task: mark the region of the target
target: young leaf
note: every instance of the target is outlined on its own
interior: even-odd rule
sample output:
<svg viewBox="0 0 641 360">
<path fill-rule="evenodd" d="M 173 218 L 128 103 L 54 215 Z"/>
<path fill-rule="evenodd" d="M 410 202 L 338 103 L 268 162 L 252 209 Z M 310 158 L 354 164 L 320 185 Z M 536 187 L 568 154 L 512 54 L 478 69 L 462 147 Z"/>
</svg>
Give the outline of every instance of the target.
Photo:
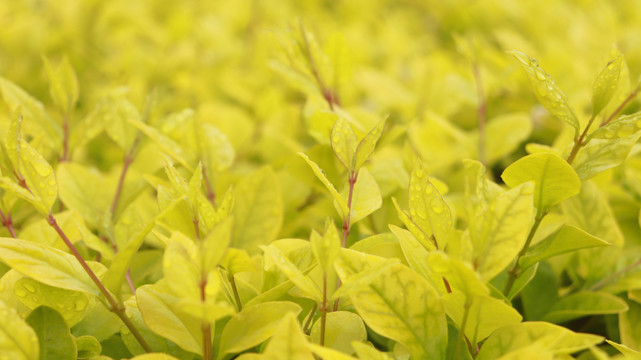
<svg viewBox="0 0 641 360">
<path fill-rule="evenodd" d="M 354 160 L 354 164 L 353 168 L 357 171 L 361 168 L 373 152 L 377 143 L 380 138 L 385 126 L 387 120 L 387 116 L 375 126 L 360 142 L 357 147 L 355 151 Z"/>
<path fill-rule="evenodd" d="M 158 129 L 142 122 L 135 117 L 129 117 L 124 120 L 128 120 L 130 124 L 136 127 L 158 145 L 164 152 L 168 154 L 181 165 L 187 169 L 188 171 L 193 173 L 194 168 L 190 165 L 194 162 L 195 157 L 188 148 L 182 146 L 172 139 L 158 130 Z"/>
<path fill-rule="evenodd" d="M 0 316 L 3 320 L 0 323 L 0 342 L 2 351 L 2 355 L 8 359 L 25 360 L 36 360 L 40 359 L 39 348 L 39 341 L 35 332 L 16 312 L 13 308 L 8 306 L 4 301 L 0 300 Z"/>
<path fill-rule="evenodd" d="M 638 302 L 626 300 L 628 311 L 622 312 L 619 313 L 619 329 L 621 337 L 621 343 L 626 345 L 632 348 L 641 350 L 641 306 Z"/>
<path fill-rule="evenodd" d="M 260 344 L 275 334 L 279 328 L 279 326 L 288 313 L 292 313 L 296 317 L 303 309 L 297 304 L 290 302 L 280 301 L 282 302 L 267 302 L 248 307 L 244 307 L 241 312 L 233 316 L 225 326 L 221 334 L 218 359 L 222 359 L 227 354 L 234 354 Z"/>
<path fill-rule="evenodd" d="M 367 168 L 362 168 L 359 172 L 357 180 L 354 186 L 351 211 L 350 223 L 353 224 L 363 219 L 380 208 L 382 204 L 382 199 L 379 187 L 376 181 Z M 346 186 L 341 193 L 342 198 L 347 198 L 348 194 L 348 186 Z"/>
<path fill-rule="evenodd" d="M 332 220 L 327 218 L 325 226 L 325 231 L 322 236 L 313 230 L 310 239 L 314 255 L 320 266 L 322 271 L 325 273 L 333 266 L 334 261 L 339 255 L 341 244 L 338 232 Z"/>
<path fill-rule="evenodd" d="M 438 284 L 441 279 L 435 279 L 434 273 L 429 265 L 428 267 L 427 259 L 430 253 L 422 245 L 409 231 L 400 228 L 394 225 L 389 225 L 391 231 L 397 238 L 401 247 L 405 258 L 412 269 L 425 278 L 432 282 L 432 285 Z M 439 286 L 434 286 L 438 289 L 442 288 Z"/>
<path fill-rule="evenodd" d="M 288 259 L 276 246 L 271 245 L 263 248 L 266 260 L 269 258 L 278 268 L 289 279 L 304 293 L 312 299 L 318 302 L 322 301 L 323 295 L 317 285 Z"/>
<path fill-rule="evenodd" d="M 355 341 L 366 341 L 367 337 L 365 326 L 362 319 L 357 315 L 351 312 L 343 311 L 335 311 L 327 314 L 326 318 L 325 333 L 325 346 L 338 350 L 346 354 L 353 354 L 354 350 L 352 348 L 351 343 Z M 313 343 L 320 343 L 321 320 L 317 320 L 312 328 L 310 336 Z"/>
<path fill-rule="evenodd" d="M 555 83 L 551 76 L 544 71 L 538 64 L 536 60 L 521 52 L 515 51 L 509 51 L 520 63 L 527 75 L 531 85 L 532 89 L 540 102 L 552 115 L 563 121 L 573 127 L 575 132 L 575 138 L 578 138 L 579 132 L 579 122 L 573 110 L 569 104 L 566 95 Z"/>
<path fill-rule="evenodd" d="M 260 245 L 264 245 L 275 239 L 280 229 L 283 218 L 283 204 L 280 186 L 277 177 L 271 167 L 263 167 L 240 181 L 235 188 L 234 216 L 235 222 L 233 245 L 246 250 L 250 253 L 256 253 Z"/>
<path fill-rule="evenodd" d="M 75 341 L 77 349 L 77 354 L 79 359 L 90 359 L 100 355 L 102 352 L 102 347 L 100 343 L 94 336 L 88 335 L 84 335 L 75 338 Z"/>
<path fill-rule="evenodd" d="M 452 258 L 448 256 L 444 253 L 439 251 L 430 253 L 427 260 L 428 265 L 434 273 L 439 274 L 444 277 L 453 288 L 460 291 L 469 299 L 475 296 L 485 296 L 489 295 L 489 289 L 481 280 L 479 276 L 470 265 L 461 260 Z"/>
<path fill-rule="evenodd" d="M 501 177 L 508 186 L 513 187 L 529 181 L 535 181 L 534 203 L 540 215 L 551 207 L 579 193 L 581 188 L 581 182 L 578 176 L 572 167 L 565 161 L 557 155 L 549 153 L 538 153 L 523 157 L 506 168 Z"/>
<path fill-rule="evenodd" d="M 326 177 L 322 169 L 306 155 L 299 152 L 298 154 L 305 160 L 312 169 L 317 178 L 323 183 L 330 193 L 335 202 L 338 204 L 338 209 L 339 215 L 344 219 L 349 211 L 346 200 L 338 192 L 334 186 Z"/>
<path fill-rule="evenodd" d="M 286 314 L 280 323 L 277 330 L 272 338 L 267 345 L 263 354 L 263 359 L 268 360 L 313 360 L 314 358 L 311 352 L 307 346 L 307 340 L 300 327 L 296 319 L 296 315 L 290 312 Z"/>
<path fill-rule="evenodd" d="M 523 270 L 542 260 L 573 251 L 585 248 L 597 247 L 611 245 L 600 239 L 589 234 L 585 231 L 571 225 L 564 225 L 556 235 L 543 243 L 541 245 L 531 249 L 526 256 L 521 257 L 519 264 Z"/>
<path fill-rule="evenodd" d="M 200 262 L 200 254 L 195 243 L 180 232 L 173 232 L 169 243 L 165 250 L 163 258 L 163 272 L 168 285 L 174 295 L 182 299 L 193 300 L 200 300 L 200 286 L 202 271 L 199 266 Z"/>
<path fill-rule="evenodd" d="M 357 171 L 357 168 L 354 168 L 354 158 L 358 143 L 357 137 L 353 130 L 347 121 L 340 117 L 338 117 L 331 131 L 331 144 L 335 155 L 349 172 Z"/>
<path fill-rule="evenodd" d="M 113 196 L 113 189 L 116 185 L 105 179 L 105 175 L 101 174 L 95 169 L 91 169 L 77 163 L 63 162 L 58 165 L 56 174 L 58 178 L 60 198 L 66 206 L 82 215 L 89 226 L 93 228 L 100 228 L 104 219 L 105 214 L 111 203 Z"/>
<path fill-rule="evenodd" d="M 231 241 L 233 229 L 233 217 L 227 217 L 226 219 L 218 223 L 205 237 L 202 242 L 203 271 L 208 272 L 213 270 L 220 264 Z"/>
<path fill-rule="evenodd" d="M 439 249 L 444 249 L 447 243 L 447 239 L 452 226 L 452 217 L 449 207 L 442 197 L 440 193 L 430 180 L 423 166 L 420 162 L 417 162 L 410 178 L 409 195 L 409 205 L 411 220 L 428 236 L 434 236 Z"/>
<path fill-rule="evenodd" d="M 633 146 L 641 136 L 641 131 L 637 131 L 629 136 L 610 139 L 593 139 L 584 147 L 579 151 L 572 165 L 581 180 L 584 181 L 606 170 L 617 166 L 625 161 Z"/>
<path fill-rule="evenodd" d="M 598 115 L 609 102 L 616 91 L 623 61 L 623 57 L 617 50 L 617 56 L 613 59 L 609 61 L 597 77 L 593 86 L 592 102 L 593 106 L 592 111 L 592 116 Z"/>
<path fill-rule="evenodd" d="M 64 56 L 61 61 L 55 69 L 47 57 L 43 57 L 44 62 L 50 84 L 50 94 L 55 105 L 65 114 L 69 114 L 76 104 L 79 96 L 79 84 L 74 70 L 69 61 L 68 57 Z"/>
<path fill-rule="evenodd" d="M 410 217 L 406 212 L 401 209 L 398 203 L 394 197 L 391 198 L 395 207 L 400 220 L 414 236 L 419 242 L 425 250 L 431 251 L 436 250 L 436 241 L 432 237 L 427 235 Z"/>
<path fill-rule="evenodd" d="M 40 359 L 46 359 L 75 360 L 77 356 L 77 349 L 76 344 L 68 326 L 62 316 L 55 310 L 45 306 L 40 306 L 31 313 L 26 319 L 27 324 L 31 326 L 36 333 L 40 347 Z"/>
<path fill-rule="evenodd" d="M 28 241 L 10 238 L 0 238 L 0 259 L 7 264 L 25 275 L 48 285 L 65 289 L 83 292 L 98 296 L 99 292 L 96 286 L 73 255 L 64 252 L 51 247 Z M 97 263 L 93 263 L 93 269 L 99 277 L 105 270 L 104 265 Z"/>
<path fill-rule="evenodd" d="M 622 354 L 623 354 L 625 359 L 640 359 L 641 357 L 641 352 L 630 348 L 630 347 L 611 341 L 606 339 L 605 341 L 616 349 Z"/>
<path fill-rule="evenodd" d="M 30 145 L 25 140 L 20 140 L 20 170 L 26 181 L 26 184 L 29 190 L 34 196 L 38 197 L 42 207 L 36 207 L 42 214 L 43 208 L 46 209 L 45 216 L 49 215 L 51 208 L 57 197 L 58 189 L 56 177 L 51 166 L 47 160 Z"/>
<path fill-rule="evenodd" d="M 578 292 L 561 298 L 543 318 L 544 321 L 556 323 L 563 323 L 580 317 L 597 314 L 618 314 L 628 310 L 627 304 L 619 298 L 611 294 L 599 292 Z"/>
<path fill-rule="evenodd" d="M 594 139 L 608 139 L 611 141 L 617 141 L 617 139 L 621 139 L 629 137 L 641 131 L 641 112 L 637 112 L 632 114 L 619 116 L 614 120 L 604 126 L 600 127 L 589 135 L 586 140 L 587 141 Z"/>
</svg>

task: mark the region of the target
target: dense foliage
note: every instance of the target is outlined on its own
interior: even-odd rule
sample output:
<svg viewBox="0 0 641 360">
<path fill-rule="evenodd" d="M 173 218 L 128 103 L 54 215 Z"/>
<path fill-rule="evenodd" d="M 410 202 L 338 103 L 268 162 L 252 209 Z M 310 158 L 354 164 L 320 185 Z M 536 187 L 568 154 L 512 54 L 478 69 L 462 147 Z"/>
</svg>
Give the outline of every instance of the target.
<svg viewBox="0 0 641 360">
<path fill-rule="evenodd" d="M 640 39 L 641 8 L 634 0 L 475 1 L 163 1 L 32 0 L 0 2 L 0 64 L 0 218 L 0 359 L 315 359 L 641 359 L 641 164 Z"/>
</svg>

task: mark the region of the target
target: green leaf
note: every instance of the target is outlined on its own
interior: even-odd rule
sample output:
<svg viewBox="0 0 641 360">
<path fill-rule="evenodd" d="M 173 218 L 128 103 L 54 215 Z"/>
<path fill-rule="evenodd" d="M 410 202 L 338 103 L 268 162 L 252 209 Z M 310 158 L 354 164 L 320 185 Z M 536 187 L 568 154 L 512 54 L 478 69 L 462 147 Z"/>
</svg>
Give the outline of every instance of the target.
<svg viewBox="0 0 641 360">
<path fill-rule="evenodd" d="M 619 322 L 619 330 L 621 338 L 621 343 L 629 347 L 638 351 L 641 351 L 641 305 L 636 301 L 626 301 L 629 310 L 618 314 Z"/>
<path fill-rule="evenodd" d="M 485 129 L 486 136 L 485 149 L 486 163 L 492 164 L 516 150 L 519 145 L 529 137 L 532 129 L 532 122 L 530 118 L 530 114 L 524 113 L 511 113 L 491 118 Z M 474 133 L 474 141 L 478 144 L 478 133 Z"/>
<path fill-rule="evenodd" d="M 202 161 L 206 168 L 207 176 L 211 182 L 214 178 L 215 172 L 219 172 L 228 168 L 232 165 L 235 155 L 235 151 L 226 135 L 216 127 L 208 123 L 199 123 L 202 133 L 197 133 L 196 135 L 199 142 L 199 148 Z"/>
<path fill-rule="evenodd" d="M 250 254 L 256 253 L 261 245 L 267 244 L 276 238 L 283 220 L 283 204 L 280 186 L 277 177 L 271 167 L 263 167 L 237 183 L 235 190 L 235 199 L 233 212 L 235 219 L 235 230 L 233 240 L 233 246 L 247 250 Z"/>
<path fill-rule="evenodd" d="M 39 199 L 42 206 L 36 206 L 36 209 L 47 216 L 57 198 L 58 189 L 56 177 L 51 166 L 46 159 L 24 140 L 20 141 L 20 166 L 21 175 L 25 178 L 27 187 L 32 194 Z"/>
<path fill-rule="evenodd" d="M 409 193 L 409 206 L 410 216 L 413 222 L 429 237 L 434 236 L 436 242 L 439 249 L 444 249 L 446 245 L 450 230 L 452 229 L 452 217 L 449 207 L 436 187 L 432 183 L 420 161 L 417 161 L 410 178 Z"/>
<path fill-rule="evenodd" d="M 365 341 L 367 337 L 365 326 L 362 319 L 357 315 L 351 312 L 343 311 L 328 312 L 326 316 L 325 335 L 325 346 L 342 352 L 346 354 L 353 354 L 354 352 L 351 343 L 355 341 Z M 312 328 L 310 336 L 313 343 L 320 343 L 321 321 L 319 319 Z"/>
<path fill-rule="evenodd" d="M 20 155 L 21 147 L 22 133 L 21 135 L 23 117 L 21 113 L 21 107 L 19 107 L 15 110 L 15 114 L 11 118 L 11 122 L 6 135 L 3 139 L 6 153 L 15 172 L 19 174 L 21 173 L 20 166 L 21 168 L 21 159 Z"/>
<path fill-rule="evenodd" d="M 357 293 L 371 284 L 376 282 L 382 275 L 389 271 L 392 266 L 398 263 L 398 259 L 386 259 L 376 256 L 368 255 L 347 249 L 343 249 L 340 256 L 335 263 L 336 270 L 342 281 L 342 283 L 338 290 L 334 292 L 330 300 L 333 301 L 343 296 L 349 296 Z M 361 269 L 357 273 L 356 269 Z"/>
<path fill-rule="evenodd" d="M 310 241 L 314 255 L 320 266 L 321 270 L 326 274 L 332 266 L 335 260 L 339 255 L 341 246 L 341 241 L 337 230 L 332 220 L 327 218 L 325 225 L 325 231 L 322 236 L 316 232 L 312 230 Z"/>
<path fill-rule="evenodd" d="M 408 231 L 400 228 L 394 225 L 389 225 L 390 229 L 398 240 L 403 252 L 405 258 L 412 269 L 430 281 L 437 289 L 441 289 L 443 287 L 439 283 L 441 279 L 435 275 L 430 266 L 428 266 L 427 260 L 430 253 L 426 250 L 414 236 Z"/>
<path fill-rule="evenodd" d="M 540 345 L 540 350 L 545 351 L 549 351 L 556 355 L 576 353 L 581 350 L 586 349 L 603 341 L 602 337 L 596 335 L 588 334 L 575 333 L 565 328 L 545 322 L 524 322 L 519 324 L 505 326 L 494 331 L 484 343 L 476 359 L 479 360 L 491 360 L 500 358 L 501 356 L 536 343 Z"/>
<path fill-rule="evenodd" d="M 314 354 L 318 356 L 324 360 L 355 360 L 357 359 L 337 350 L 327 347 L 322 346 L 312 343 L 308 343 L 307 346 Z"/>
<path fill-rule="evenodd" d="M 544 71 L 538 64 L 536 60 L 521 52 L 515 51 L 509 51 L 520 63 L 527 75 L 532 89 L 540 102 L 552 115 L 563 121 L 573 127 L 575 132 L 575 138 L 578 138 L 580 130 L 579 127 L 579 122 L 573 110 L 569 104 L 566 95 L 555 83 L 551 76 Z"/>
<path fill-rule="evenodd" d="M 598 115 L 609 102 L 615 93 L 617 88 L 623 62 L 623 57 L 617 50 L 617 56 L 613 59 L 609 61 L 597 77 L 593 86 L 592 97 L 592 116 Z"/>
<path fill-rule="evenodd" d="M 174 232 L 171 237 L 170 241 L 165 250 L 163 258 L 163 272 L 168 285 L 174 295 L 182 299 L 191 300 L 200 300 L 201 292 L 200 287 L 202 271 L 200 267 L 200 253 L 195 243 L 180 232 Z"/>
<path fill-rule="evenodd" d="M 21 88 L 12 82 L 4 78 L 0 77 L 0 89 L 5 102 L 11 111 L 21 107 L 21 112 L 25 122 L 24 133 L 32 135 L 44 142 L 54 149 L 58 149 L 62 146 L 63 133 L 61 128 L 52 118 L 48 116 L 42 103 L 35 99 Z"/>
<path fill-rule="evenodd" d="M 406 212 L 401 209 L 398 203 L 394 197 L 391 198 L 395 207 L 400 220 L 407 228 L 417 240 L 425 250 L 431 251 L 436 250 L 436 241 L 432 237 L 427 235 L 410 217 Z"/>
<path fill-rule="evenodd" d="M 34 330 L 17 314 L 15 310 L 0 300 L 0 317 L 2 320 L 0 323 L 0 349 L 2 353 L 7 359 L 24 360 L 39 360 L 39 340 Z"/>
<path fill-rule="evenodd" d="M 288 312 L 284 317 L 274 335 L 267 345 L 263 354 L 263 359 L 276 360 L 313 360 L 314 358 L 307 345 L 308 342 L 299 325 L 295 314 Z"/>
<path fill-rule="evenodd" d="M 68 326 L 62 316 L 55 310 L 45 306 L 40 306 L 31 313 L 26 319 L 27 324 L 31 326 L 36 333 L 40 347 L 40 360 L 76 360 L 77 354 L 77 348 Z"/>
<path fill-rule="evenodd" d="M 19 185 L 11 179 L 3 176 L 4 177 L 0 177 L 0 187 L 9 193 L 14 195 L 25 200 L 35 207 L 40 213 L 44 215 L 48 214 L 48 210 L 42 202 L 40 197 L 35 195 L 31 192 L 24 188 Z"/>
<path fill-rule="evenodd" d="M 358 143 L 357 137 L 353 130 L 347 121 L 340 117 L 338 117 L 331 131 L 331 144 L 335 155 L 343 165 L 349 172 L 354 172 L 358 170 L 354 167 L 354 158 Z"/>
<path fill-rule="evenodd" d="M 497 329 L 502 327 L 519 323 L 522 319 L 521 315 L 513 308 L 502 301 L 486 295 L 476 296 L 471 300 L 471 304 L 465 329 L 465 335 L 472 344 L 476 344 L 486 338 Z M 464 308 L 466 301 L 466 295 L 457 291 L 443 295 L 443 304 L 447 314 L 457 325 L 460 328 L 464 314 Z"/>
<path fill-rule="evenodd" d="M 547 261 L 543 261 L 527 270 L 537 268 L 536 273 L 526 287 L 524 287 L 520 297 L 523 305 L 523 311 L 525 319 L 529 321 L 541 320 L 546 313 L 555 305 L 559 298 L 559 291 L 557 283 L 557 275 L 551 265 Z"/>
<path fill-rule="evenodd" d="M 534 211 L 532 198 L 535 186 L 529 181 L 499 195 L 491 201 L 486 209 L 481 212 L 478 217 L 479 231 L 475 236 L 471 236 L 473 247 L 473 261 L 476 269 L 485 281 L 490 280 L 510 264 L 522 248 L 526 240 L 533 218 Z"/>
<path fill-rule="evenodd" d="M 280 301 L 282 302 L 267 302 L 244 308 L 242 311 L 232 317 L 226 325 L 221 334 L 218 359 L 222 359 L 225 354 L 234 354 L 260 344 L 275 334 L 278 330 L 281 323 L 288 313 L 293 313 L 296 317 L 303 309 L 297 304 L 290 302 Z"/>
<path fill-rule="evenodd" d="M 641 131 L 637 131 L 629 136 L 610 139 L 593 139 L 579 151 L 572 165 L 581 180 L 584 181 L 604 171 L 617 166 L 624 162 L 633 146 L 641 136 Z M 621 134 L 625 134 L 630 130 L 626 129 Z"/>
<path fill-rule="evenodd" d="M 216 225 L 205 237 L 202 242 L 202 251 L 203 263 L 202 267 L 204 272 L 208 272 L 214 270 L 220 263 L 224 257 L 231 240 L 233 229 L 233 217 L 228 217 Z"/>
<path fill-rule="evenodd" d="M 637 359 L 641 358 L 641 352 L 630 348 L 629 347 L 606 339 L 605 341 L 616 349 L 622 354 L 623 354 L 625 359 Z"/>
<path fill-rule="evenodd" d="M 554 236 L 535 247 L 531 248 L 527 255 L 520 258 L 519 265 L 524 269 L 542 260 L 573 251 L 586 248 L 605 246 L 611 245 L 609 243 L 591 235 L 583 230 L 571 225 L 564 225 L 558 233 Z"/>
<path fill-rule="evenodd" d="M 130 117 L 125 119 L 129 121 L 129 123 L 136 127 L 158 145 L 161 149 L 189 171 L 193 173 L 194 169 L 190 164 L 194 162 L 195 157 L 188 148 L 183 147 L 171 138 L 161 132 L 157 129 L 138 120 L 134 117 Z"/>
<path fill-rule="evenodd" d="M 428 281 L 407 267 L 399 264 L 394 264 L 378 276 L 377 281 L 360 287 L 359 291 L 350 296 L 352 303 L 367 325 L 379 334 L 399 342 L 408 349 L 413 358 L 420 359 L 428 358 L 443 359 L 445 355 L 447 336 L 447 328 L 444 310 L 437 292 Z M 356 274 L 366 269 L 365 264 L 358 261 L 345 262 L 343 274 L 339 273 L 343 282 L 349 282 L 349 273 Z"/>
<path fill-rule="evenodd" d="M 69 114 L 76 104 L 79 97 L 79 84 L 74 70 L 69 61 L 68 57 L 64 56 L 56 68 L 55 69 L 47 57 L 43 57 L 44 62 L 50 84 L 50 94 L 55 105 L 65 114 Z"/>
<path fill-rule="evenodd" d="M 469 299 L 475 296 L 485 296 L 489 295 L 489 289 L 481 280 L 479 276 L 474 270 L 471 265 L 461 260 L 452 258 L 440 251 L 430 253 L 427 260 L 428 266 L 436 273 L 444 277 L 453 288 L 462 292 Z"/>
<path fill-rule="evenodd" d="M 619 298 L 611 294 L 600 292 L 590 292 L 584 291 L 565 296 L 561 298 L 543 318 L 544 321 L 559 323 L 563 323 L 584 316 L 599 314 L 617 314 L 628 310 L 627 304 Z"/>
<path fill-rule="evenodd" d="M 375 126 L 360 142 L 357 147 L 355 151 L 353 162 L 354 162 L 353 168 L 356 172 L 361 168 L 373 152 L 375 148 L 377 143 L 381 136 L 386 124 L 387 116 Z"/>
<path fill-rule="evenodd" d="M 589 135 L 586 140 L 586 142 L 590 141 L 593 139 L 604 139 L 612 141 L 617 141 L 617 139 L 621 139 L 629 137 L 641 131 L 641 112 L 635 112 L 637 113 L 619 116 L 612 121 L 605 125 L 600 127 Z"/>
<path fill-rule="evenodd" d="M 131 360 L 177 360 L 179 359 L 175 357 L 167 354 L 161 353 L 147 353 L 149 354 L 144 354 L 133 357 Z"/>
<path fill-rule="evenodd" d="M 267 267 L 271 263 L 275 264 L 278 268 L 289 279 L 305 294 L 317 302 L 321 302 L 323 297 L 321 291 L 311 278 L 307 276 L 290 261 L 276 246 L 271 245 L 263 248 L 265 255 L 265 266 Z"/>
<path fill-rule="evenodd" d="M 99 295 L 99 290 L 74 256 L 54 248 L 28 241 L 10 238 L 0 238 L 0 259 L 7 264 L 23 274 L 48 285 L 65 289 L 83 292 L 94 295 Z M 93 263 L 93 269 L 99 277 L 104 271 L 104 266 L 98 263 Z"/>
<path fill-rule="evenodd" d="M 501 177 L 508 186 L 513 187 L 529 181 L 534 181 L 535 185 L 534 198 L 534 203 L 540 215 L 553 206 L 579 193 L 581 186 L 581 182 L 578 176 L 570 165 L 557 155 L 549 153 L 538 153 L 523 157 L 506 168 Z"/>
<path fill-rule="evenodd" d="M 100 355 L 102 352 L 102 347 L 99 341 L 93 336 L 87 335 L 83 335 L 75 338 L 75 343 L 76 343 L 78 359 L 91 359 L 96 356 Z"/>
<path fill-rule="evenodd" d="M 25 277 L 15 282 L 13 289 L 14 293 L 24 305 L 31 309 L 35 309 L 41 306 L 46 306 L 55 310 L 61 314 L 68 325 L 72 326 L 79 322 L 95 304 L 95 298 L 82 292 L 73 291 L 47 285 L 27 277 Z"/>
<path fill-rule="evenodd" d="M 333 199 L 338 205 L 337 209 L 341 218 L 345 218 L 346 215 L 349 211 L 346 200 L 338 192 L 332 183 L 328 180 L 323 171 L 316 163 L 309 159 L 309 157 L 303 153 L 297 153 L 305 160 L 312 169 L 317 178 L 323 183 L 330 193 Z"/>
<path fill-rule="evenodd" d="M 177 304 L 180 299 L 170 294 L 169 288 L 165 284 L 159 283 L 152 285 L 144 285 L 136 290 L 136 301 L 145 323 L 153 332 L 172 341 L 185 350 L 198 354 L 202 354 L 202 342 L 201 321 L 200 321 L 177 310 Z"/>
<path fill-rule="evenodd" d="M 520 272 L 513 285 L 506 297 L 511 301 L 517 294 L 527 286 L 537 273 L 538 267 L 540 263 L 536 263 L 535 265 L 528 268 L 521 272 Z"/>
<path fill-rule="evenodd" d="M 369 171 L 365 167 L 359 170 L 357 181 L 354 186 L 352 197 L 352 203 L 350 215 L 350 223 L 352 225 L 368 216 L 380 208 L 382 204 L 382 199 L 379 187 L 376 181 Z M 341 193 L 342 198 L 347 198 L 349 189 L 347 185 Z"/>
<path fill-rule="evenodd" d="M 390 356 L 378 350 L 371 345 L 363 343 L 353 342 L 352 346 L 356 352 L 359 358 L 365 360 L 393 360 Z"/>
<path fill-rule="evenodd" d="M 63 162 L 58 165 L 57 172 L 60 198 L 66 206 L 82 215 L 86 222 L 93 228 L 100 228 L 105 217 L 105 213 L 110 206 L 113 196 L 114 185 L 95 169 L 91 169 L 79 164 L 67 162 Z"/>
</svg>

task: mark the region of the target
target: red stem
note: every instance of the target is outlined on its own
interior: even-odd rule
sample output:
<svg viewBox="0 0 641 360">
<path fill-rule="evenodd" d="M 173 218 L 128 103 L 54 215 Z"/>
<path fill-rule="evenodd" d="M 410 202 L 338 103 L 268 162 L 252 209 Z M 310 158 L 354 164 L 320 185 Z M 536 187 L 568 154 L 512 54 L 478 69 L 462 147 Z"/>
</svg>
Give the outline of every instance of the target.
<svg viewBox="0 0 641 360">
<path fill-rule="evenodd" d="M 5 215 L 0 209 L 0 218 L 2 221 L 2 225 L 5 226 L 13 238 L 17 238 L 12 222 L 11 215 L 9 214 Z"/>
<path fill-rule="evenodd" d="M 216 196 L 208 176 L 207 173 L 206 168 L 204 164 L 202 164 L 202 170 L 203 180 L 205 184 L 206 192 L 206 196 L 210 203 L 215 207 L 215 200 Z"/>
</svg>

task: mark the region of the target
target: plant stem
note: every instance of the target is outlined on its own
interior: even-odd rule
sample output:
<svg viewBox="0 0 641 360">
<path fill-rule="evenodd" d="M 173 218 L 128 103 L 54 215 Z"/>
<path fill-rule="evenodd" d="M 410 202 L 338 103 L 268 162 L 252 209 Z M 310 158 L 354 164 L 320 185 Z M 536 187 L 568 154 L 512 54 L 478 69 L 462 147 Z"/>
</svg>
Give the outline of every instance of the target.
<svg viewBox="0 0 641 360">
<path fill-rule="evenodd" d="M 331 110 L 334 110 L 334 105 L 340 105 L 340 103 L 337 94 L 333 90 L 328 88 L 325 84 L 319 72 L 314 58 L 312 54 L 306 32 L 301 20 L 299 24 L 301 34 L 303 39 L 305 51 L 305 55 L 309 63 L 311 71 L 324 98 L 327 102 Z"/>
<path fill-rule="evenodd" d="M 61 157 L 59 161 L 64 162 L 68 161 L 69 141 L 69 119 L 68 115 L 65 110 L 65 113 L 63 119 L 63 152 Z"/>
<path fill-rule="evenodd" d="M 309 314 L 303 327 L 303 330 L 305 334 L 309 335 L 309 328 L 311 324 L 313 318 L 318 307 L 318 304 L 316 303 L 315 302 Z"/>
<path fill-rule="evenodd" d="M 485 149 L 486 139 L 486 131 L 485 131 L 487 115 L 487 103 L 485 97 L 481 75 L 479 66 L 475 63 L 473 66 L 473 72 L 476 84 L 478 100 L 478 107 L 477 111 L 478 117 L 478 126 L 479 132 L 478 147 L 479 161 L 484 164 L 486 159 Z"/>
<path fill-rule="evenodd" d="M 326 316 L 328 311 L 327 302 L 327 275 L 325 272 L 323 275 L 323 298 L 322 303 L 319 309 L 321 318 L 320 319 L 321 323 L 320 346 L 324 346 L 325 341 L 326 321 Z"/>
<path fill-rule="evenodd" d="M 589 120 L 588 123 L 578 139 L 574 138 L 574 145 L 567 159 L 568 164 L 571 164 L 576 156 L 581 147 L 585 146 L 588 142 L 584 142 L 586 136 L 595 118 L 594 114 Z"/>
<path fill-rule="evenodd" d="M 234 276 L 235 275 L 229 274 L 229 280 L 231 284 L 236 303 L 239 313 L 242 309 L 242 304 L 237 287 Z"/>
<path fill-rule="evenodd" d="M 601 127 L 606 125 L 612 121 L 616 116 L 620 112 L 621 112 L 626 105 L 637 95 L 641 87 L 638 84 L 637 86 L 629 95 L 612 113 L 605 121 L 601 123 Z"/>
<path fill-rule="evenodd" d="M 2 225 L 5 226 L 13 238 L 17 238 L 15 231 L 13 227 L 12 219 L 10 214 L 5 215 L 2 211 L 1 209 L 0 211 L 0 218 L 2 221 Z"/>
<path fill-rule="evenodd" d="M 348 202 L 348 211 L 344 218 L 342 228 L 343 232 L 342 243 L 342 247 L 345 248 L 347 243 L 347 239 L 349 235 L 351 226 L 351 212 L 354 187 L 357 180 L 358 175 L 358 171 L 351 171 L 348 180 L 349 185 Z M 339 299 L 336 299 L 333 307 L 333 311 L 338 311 Z M 337 279 L 337 283 L 336 288 L 340 287 L 341 282 L 339 277 Z"/>
<path fill-rule="evenodd" d="M 640 265 L 641 265 L 641 257 L 634 262 L 630 264 L 624 268 L 612 274 L 596 283 L 587 289 L 593 291 L 599 290 L 607 285 L 620 276 L 621 276 L 632 270 Z"/>
<path fill-rule="evenodd" d="M 212 350 L 212 342 L 211 325 L 207 320 L 203 320 L 201 324 L 201 329 L 203 337 L 203 360 L 211 360 L 213 355 Z M 200 290 L 201 294 L 201 300 L 203 304 L 206 302 L 206 291 L 207 279 L 206 274 L 202 273 L 201 276 Z"/>
<path fill-rule="evenodd" d="M 520 258 L 526 254 L 530 246 L 534 236 L 536 232 L 547 212 L 546 211 L 541 213 L 535 219 L 535 221 L 529 233 L 526 241 L 523 247 L 519 253 L 513 266 L 508 272 L 509 276 L 504 289 L 503 294 L 507 296 L 519 274 L 520 269 L 519 262 Z"/>
<path fill-rule="evenodd" d="M 50 226 L 55 230 L 88 275 L 108 302 L 110 306 L 109 310 L 115 313 L 123 322 L 131 332 L 146 352 L 152 352 L 152 350 L 146 342 L 138 330 L 126 315 L 124 306 L 114 299 L 114 298 L 102 283 L 77 250 L 60 227 L 53 215 L 49 214 L 47 219 Z"/>
<path fill-rule="evenodd" d="M 458 360 L 461 347 L 462 347 L 466 325 L 468 319 L 471 306 L 471 301 L 466 300 L 464 307 L 464 312 L 462 321 L 461 326 L 458 333 L 456 345 L 453 358 L 454 360 Z"/>
<path fill-rule="evenodd" d="M 129 151 L 125 155 L 123 159 L 123 168 L 122 168 L 118 183 L 110 209 L 112 218 L 115 213 L 119 200 L 124 184 L 125 178 L 129 168 L 134 159 L 135 150 L 141 136 L 137 135 Z"/>
<path fill-rule="evenodd" d="M 211 205 L 215 207 L 215 202 L 216 196 L 208 176 L 207 173 L 205 164 L 201 162 L 201 166 L 203 178 L 203 182 L 205 183 L 206 192 L 206 196 L 209 201 Z"/>
</svg>

